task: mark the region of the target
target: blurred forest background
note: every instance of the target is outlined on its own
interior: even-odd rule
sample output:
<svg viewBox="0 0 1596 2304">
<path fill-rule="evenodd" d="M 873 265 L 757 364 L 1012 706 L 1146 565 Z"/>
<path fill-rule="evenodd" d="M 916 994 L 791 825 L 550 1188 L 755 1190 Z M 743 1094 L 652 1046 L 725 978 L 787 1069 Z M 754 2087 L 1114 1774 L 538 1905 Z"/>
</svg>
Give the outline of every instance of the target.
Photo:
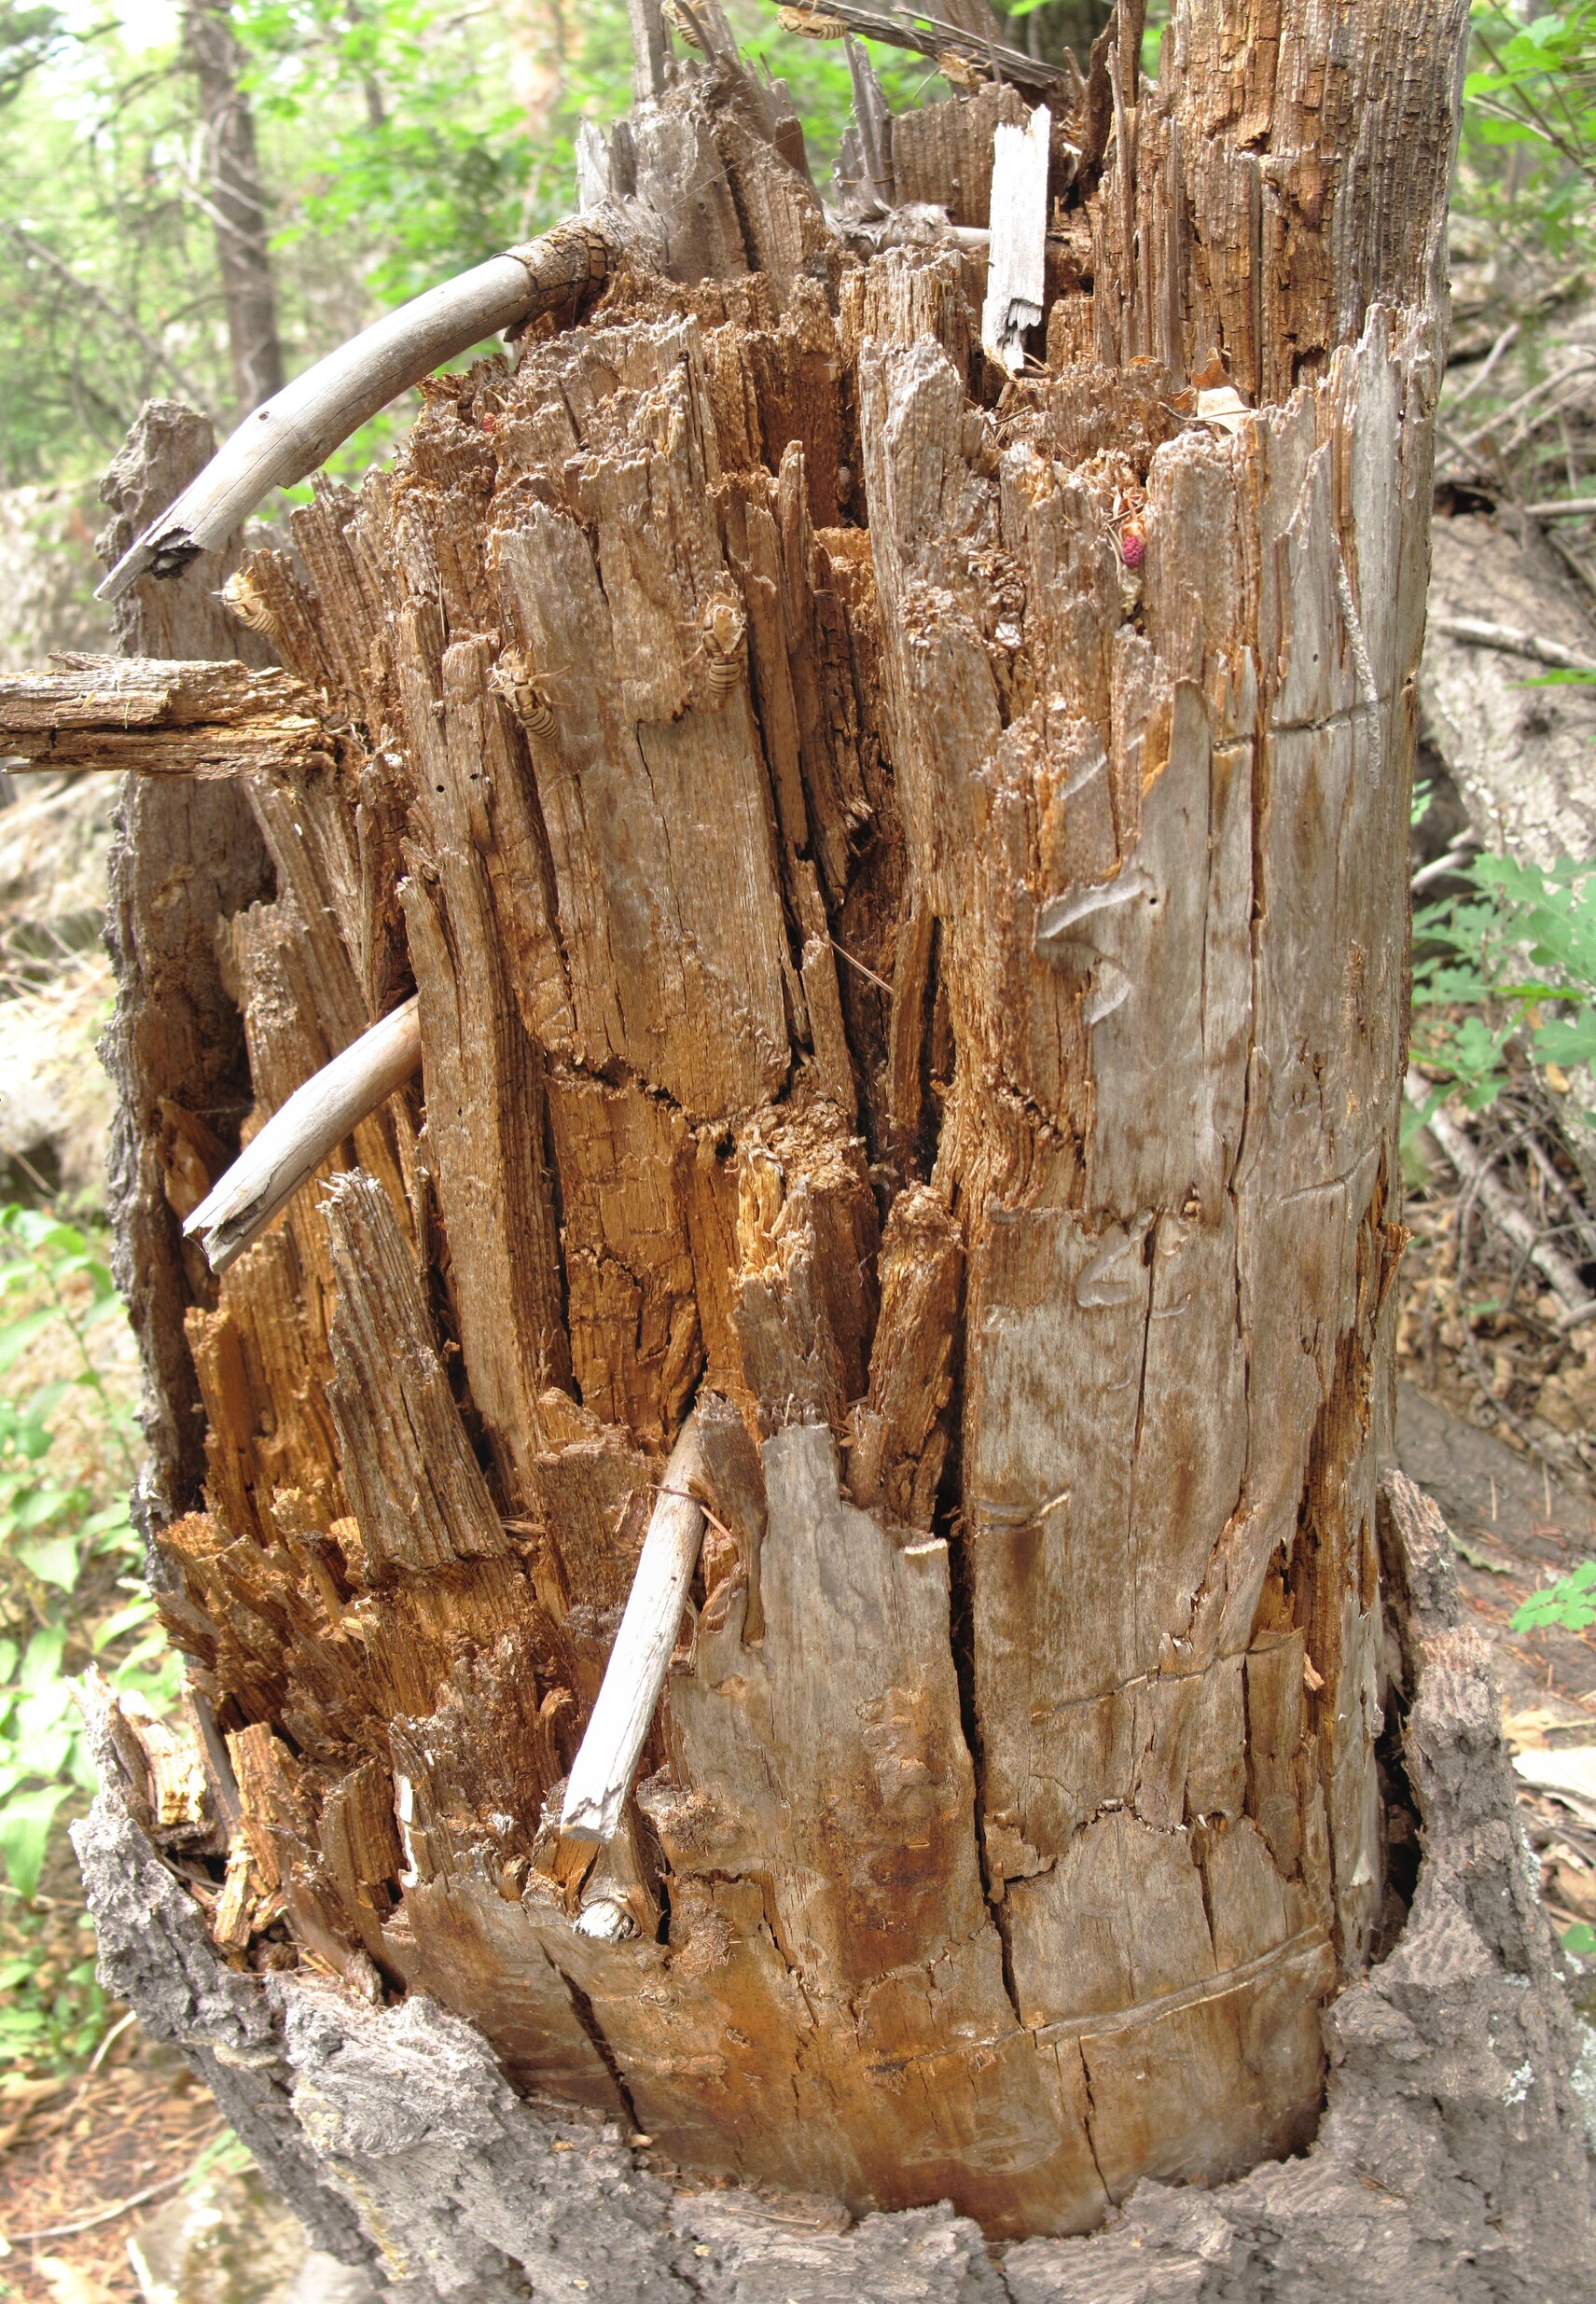
<svg viewBox="0 0 1596 2304">
<path fill-rule="evenodd" d="M 1436 557 L 1414 815 L 1415 1018 L 1404 1153 L 1409 1228 L 1400 1339 L 1402 1462 L 1447 1511 L 1474 1620 L 1493 1647 L 1547 1900 L 1573 1954 L 1596 1965 L 1596 6 L 1478 5 L 1452 222 L 1453 334 L 1437 439 Z M 226 431 L 280 383 L 394 305 L 570 212 L 580 123 L 610 120 L 632 100 L 626 0 L 0 0 L 0 672 L 111 639 L 93 593 L 100 480 L 146 396 L 183 398 Z M 91 1053 L 115 992 L 102 943 L 112 780 L 0 773 L 0 2296 L 88 2304 L 117 2295 L 288 2297 L 303 2242 L 264 2201 L 201 2091 L 100 1994 L 64 1826 L 92 1792 L 70 1684 L 91 1662 L 147 1704 L 154 1735 L 179 1691 L 126 1507 L 138 1450 L 135 1353 L 111 1278 L 104 1226 L 107 1090 Z M 798 35 L 794 10 L 729 0 L 741 43 L 790 87 L 823 188 L 850 113 L 841 45 Z M 1103 0 L 1040 0 L 1000 16 L 1006 39 L 1037 54 L 1084 53 L 1108 16 Z M 330 471 L 350 479 L 394 451 L 419 403 L 409 395 L 342 448 Z M 924 59 L 878 45 L 871 55 L 895 110 L 949 93 Z M 269 501 L 259 518 L 285 543 L 308 486 Z M 1152 7 L 1145 60 L 1156 74 L 1163 13 Z"/>
</svg>

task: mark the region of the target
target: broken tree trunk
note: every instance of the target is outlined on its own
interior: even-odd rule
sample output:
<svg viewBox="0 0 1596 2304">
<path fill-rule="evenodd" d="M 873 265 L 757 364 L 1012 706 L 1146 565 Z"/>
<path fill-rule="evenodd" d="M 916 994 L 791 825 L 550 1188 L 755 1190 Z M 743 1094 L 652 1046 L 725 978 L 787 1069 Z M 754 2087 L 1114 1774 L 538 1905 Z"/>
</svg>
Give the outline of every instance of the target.
<svg viewBox="0 0 1596 2304">
<path fill-rule="evenodd" d="M 294 551 L 253 554 L 229 590 L 320 715 L 322 748 L 240 769 L 275 876 L 261 901 L 215 906 L 259 1122 L 414 992 L 422 1079 L 375 1105 L 218 1284 L 190 1275 L 187 1339 L 205 1411 L 204 1468 L 169 1446 L 155 1543 L 172 1631 L 189 1654 L 230 1859 L 212 1928 L 239 1978 L 266 1975 L 303 2129 L 400 2269 L 487 2297 L 532 2264 L 485 2146 L 465 2217 L 497 2266 L 460 2273 L 438 2211 L 406 2223 L 332 2112 L 325 2070 L 398 2013 L 416 2058 L 484 2039 L 510 2088 L 641 2130 L 659 2167 L 911 2213 L 946 2200 L 999 2241 L 1089 2231 L 1145 2178 L 1211 2185 L 1310 2144 L 1325 2104 L 1325 2018 L 1401 1931 L 1411 1878 L 1396 1735 L 1410 1602 L 1381 1575 L 1374 1490 L 1389 1423 L 1414 671 L 1423 614 L 1441 243 L 1463 6 L 1389 0 L 1269 26 L 1233 0 L 1177 4 L 1156 84 L 1138 80 L 1139 19 L 1105 35 L 1075 110 L 1055 92 L 1047 171 L 1012 171 L 992 220 L 1042 201 L 1042 314 L 1027 338 L 1012 248 L 989 257 L 1029 361 L 1013 380 L 980 347 L 994 137 L 1028 118 L 1007 86 L 871 125 L 904 242 L 822 209 L 780 92 L 742 74 L 707 0 L 694 0 L 706 69 L 675 73 L 584 166 L 586 183 L 651 219 L 580 326 L 545 314 L 506 361 L 440 380 L 395 468 L 295 516 Z M 675 1646 L 630 1795 L 626 1737 L 586 1748 L 603 1800 L 567 1797 L 651 1520 L 680 1552 L 640 1581 L 638 1657 Z M 673 2295 L 658 2242 L 648 2287 L 623 2252 L 574 2284 Z M 189 1214 L 234 1148 L 187 1134 Z M 1549 2063 L 1536 2111 L 1561 2138 L 1572 2098 Z M 511 2162 L 524 2139 L 507 2092 L 486 2118 Z"/>
</svg>

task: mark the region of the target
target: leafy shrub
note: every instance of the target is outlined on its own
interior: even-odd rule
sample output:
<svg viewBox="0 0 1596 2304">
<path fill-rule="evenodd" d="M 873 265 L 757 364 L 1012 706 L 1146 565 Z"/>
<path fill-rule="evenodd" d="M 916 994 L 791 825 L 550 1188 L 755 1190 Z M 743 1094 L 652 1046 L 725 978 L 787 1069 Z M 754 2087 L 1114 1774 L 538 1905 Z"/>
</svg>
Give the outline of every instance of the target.
<svg viewBox="0 0 1596 2304">
<path fill-rule="evenodd" d="M 0 1208 L 0 1863 L 10 1883 L 0 1937 L 0 2055 L 73 2056 L 91 2045 L 102 2009 L 87 1946 L 74 1936 L 75 1913 L 55 1900 L 38 1895 L 63 1810 L 81 1803 L 95 1783 L 71 1680 L 94 1658 L 117 1685 L 163 1710 L 175 1700 L 179 1676 L 139 1574 L 140 1547 L 127 1512 L 135 1432 L 129 1409 L 116 1393 L 110 1343 L 123 1311 L 98 1245 L 81 1229 L 31 1210 Z"/>
<path fill-rule="evenodd" d="M 1538 1063 L 1561 1073 L 1596 1062 L 1596 862 L 1560 861 L 1547 869 L 1502 855 L 1479 855 L 1461 868 L 1468 894 L 1421 907 L 1414 914 L 1413 1054 L 1439 1081 L 1436 1101 L 1456 1094 L 1474 1111 L 1488 1108 L 1506 1082 L 1507 1044 L 1522 1034 Z M 1526 958 L 1539 975 L 1524 976 Z"/>
<path fill-rule="evenodd" d="M 1580 1632 L 1596 1621 L 1596 1559 L 1583 1562 L 1567 1575 L 1531 1595 L 1513 1614 L 1509 1628 L 1518 1633 L 1559 1627 Z"/>
</svg>

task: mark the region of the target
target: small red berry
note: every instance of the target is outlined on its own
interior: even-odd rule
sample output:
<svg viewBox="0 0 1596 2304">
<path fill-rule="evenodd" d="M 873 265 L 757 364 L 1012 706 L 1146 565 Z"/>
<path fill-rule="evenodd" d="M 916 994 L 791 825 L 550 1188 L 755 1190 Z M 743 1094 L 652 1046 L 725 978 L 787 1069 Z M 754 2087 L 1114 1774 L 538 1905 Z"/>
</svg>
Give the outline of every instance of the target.
<svg viewBox="0 0 1596 2304">
<path fill-rule="evenodd" d="M 1126 522 L 1120 533 L 1120 548 L 1123 564 L 1131 571 L 1140 568 L 1145 559 L 1146 545 L 1145 529 L 1140 521 L 1133 520 Z"/>
</svg>

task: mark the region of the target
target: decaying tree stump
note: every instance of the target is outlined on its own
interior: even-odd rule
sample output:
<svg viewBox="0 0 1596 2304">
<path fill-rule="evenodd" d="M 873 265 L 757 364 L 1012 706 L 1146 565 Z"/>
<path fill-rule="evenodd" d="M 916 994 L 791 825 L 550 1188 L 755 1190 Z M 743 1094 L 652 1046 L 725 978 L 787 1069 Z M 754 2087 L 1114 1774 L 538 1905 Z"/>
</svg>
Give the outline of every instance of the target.
<svg viewBox="0 0 1596 2304">
<path fill-rule="evenodd" d="M 1177 4 L 1154 84 L 1127 10 L 1043 115 L 1002 85 L 887 121 L 859 54 L 854 213 L 823 207 L 781 95 L 756 83 L 701 0 L 701 68 L 673 71 L 582 164 L 594 262 L 504 360 L 440 379 L 395 467 L 295 517 L 295 550 L 249 556 L 228 598 L 299 686 L 144 669 L 152 770 L 172 765 L 205 697 L 210 763 L 277 715 L 283 754 L 241 768 L 273 885 L 214 910 L 258 1121 L 414 991 L 422 1074 L 369 1114 L 217 1284 L 158 1226 L 138 1234 L 165 1617 L 190 1658 L 214 1785 L 203 1814 L 153 1813 L 133 1733 L 105 1716 L 133 1810 L 110 1794 L 82 1842 L 114 1979 L 173 2031 L 262 2073 L 243 2110 L 293 2186 L 314 2163 L 403 2277 L 466 2295 L 1010 2297 L 1488 2297 L 1575 2295 L 1589 2216 L 1567 2015 L 1498 1778 L 1457 1771 L 1493 1734 L 1484 1677 L 1381 1561 L 1375 1484 L 1389 1434 L 1409 791 L 1461 0 L 1266 11 L 1230 0 Z M 565 1797 L 645 1535 L 685 1477 L 707 1526 L 691 1611 L 619 1828 L 596 1841 Z M 140 1131 L 187 1217 L 234 1150 L 240 1114 L 171 1092 Z M 1310 2159 L 1208 2196 L 1139 2192 L 1136 2225 L 1073 2248 L 1144 2180 L 1213 2186 L 1313 2144 L 1325 2103 L 1327 2022 L 1337 2110 Z M 709 2177 L 826 2200 L 795 2257 L 753 2192 L 693 2193 Z M 1018 285 L 980 344 L 987 276 L 1025 279 L 1009 239 L 1035 230 L 1046 291 L 1034 327 Z M 1445 2014 L 1418 1962 L 1414 1804 L 1430 1835 L 1425 1947 L 1457 1982 Z M 206 1437 L 196 1466 L 169 1306 L 182 1292 Z M 1496 2096 L 1477 2041 L 1448 2081 L 1446 2026 L 1478 2020 L 1509 2063 Z M 138 1847 L 139 1805 L 206 1910 Z M 129 1109 L 148 1109 L 136 1040 L 122 1040 Z M 178 511 L 148 557 L 182 562 Z"/>
</svg>

